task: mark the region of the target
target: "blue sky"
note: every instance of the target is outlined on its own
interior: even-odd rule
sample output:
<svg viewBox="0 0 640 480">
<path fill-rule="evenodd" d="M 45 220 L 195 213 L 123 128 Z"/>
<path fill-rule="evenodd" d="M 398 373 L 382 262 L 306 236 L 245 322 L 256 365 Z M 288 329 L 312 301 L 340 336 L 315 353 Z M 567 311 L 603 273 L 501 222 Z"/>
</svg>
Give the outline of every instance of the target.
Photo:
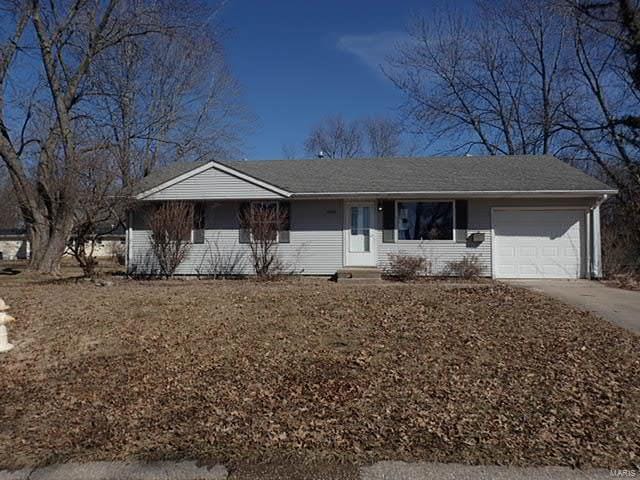
<svg viewBox="0 0 640 480">
<path fill-rule="evenodd" d="M 228 30 L 225 41 L 229 64 L 242 85 L 247 106 L 258 119 L 243 148 L 248 159 L 282 158 L 284 145 L 295 147 L 297 156 L 305 156 L 302 145 L 310 129 L 324 117 L 338 113 L 349 119 L 370 115 L 397 116 L 397 109 L 403 97 L 380 71 L 378 65 L 403 37 L 405 28 L 413 13 L 427 13 L 443 3 L 439 1 L 329 0 L 325 1 L 307 0 L 292 1 L 230 0 L 221 13 L 221 21 Z"/>
</svg>

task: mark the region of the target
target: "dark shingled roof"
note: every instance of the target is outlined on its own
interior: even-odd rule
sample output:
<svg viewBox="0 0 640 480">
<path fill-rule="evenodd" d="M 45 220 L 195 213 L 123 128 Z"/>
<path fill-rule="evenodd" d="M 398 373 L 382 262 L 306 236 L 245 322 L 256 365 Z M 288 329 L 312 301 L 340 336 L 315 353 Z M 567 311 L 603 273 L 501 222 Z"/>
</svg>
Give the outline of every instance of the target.
<svg viewBox="0 0 640 480">
<path fill-rule="evenodd" d="M 295 194 L 360 193 L 439 192 L 510 192 L 543 191 L 599 191 L 612 189 L 598 180 L 552 156 L 471 156 L 467 157 L 382 158 L 287 160 L 235 161 L 217 161 L 220 163 Z M 177 164 L 146 178 L 138 192 L 145 191 L 207 162 L 195 164 Z"/>
</svg>

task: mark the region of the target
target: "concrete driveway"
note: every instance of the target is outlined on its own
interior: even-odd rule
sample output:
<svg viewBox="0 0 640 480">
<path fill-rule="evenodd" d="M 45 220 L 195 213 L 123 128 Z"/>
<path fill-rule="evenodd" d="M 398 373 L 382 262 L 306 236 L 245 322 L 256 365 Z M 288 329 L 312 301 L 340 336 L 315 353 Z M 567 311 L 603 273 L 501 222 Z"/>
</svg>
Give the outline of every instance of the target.
<svg viewBox="0 0 640 480">
<path fill-rule="evenodd" d="M 508 280 L 509 284 L 526 288 L 543 293 L 567 303 L 589 311 L 602 318 L 640 335 L 640 292 L 608 287 L 596 281 L 582 280 L 555 280 L 545 279 L 543 280 Z"/>
</svg>

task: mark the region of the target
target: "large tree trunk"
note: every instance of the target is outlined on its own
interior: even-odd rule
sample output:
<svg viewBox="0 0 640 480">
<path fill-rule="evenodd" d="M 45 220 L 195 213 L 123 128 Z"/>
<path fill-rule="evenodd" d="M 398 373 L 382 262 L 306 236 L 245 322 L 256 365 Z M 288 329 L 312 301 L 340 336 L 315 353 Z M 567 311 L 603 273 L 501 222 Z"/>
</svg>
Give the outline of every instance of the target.
<svg viewBox="0 0 640 480">
<path fill-rule="evenodd" d="M 32 254 L 29 266 L 33 270 L 40 273 L 58 275 L 60 274 L 60 266 L 62 257 L 66 248 L 67 242 L 71 232 L 71 226 L 57 226 L 51 231 L 46 224 L 45 226 L 33 226 L 31 229 Z"/>
</svg>

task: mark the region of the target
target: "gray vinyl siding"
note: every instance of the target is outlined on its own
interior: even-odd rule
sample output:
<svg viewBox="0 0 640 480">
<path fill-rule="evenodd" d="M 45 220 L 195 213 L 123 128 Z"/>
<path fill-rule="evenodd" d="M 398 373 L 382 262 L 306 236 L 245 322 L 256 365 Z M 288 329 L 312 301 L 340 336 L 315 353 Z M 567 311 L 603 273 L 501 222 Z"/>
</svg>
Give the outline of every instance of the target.
<svg viewBox="0 0 640 480">
<path fill-rule="evenodd" d="M 343 266 L 344 237 L 343 226 L 343 200 L 291 200 L 291 220 L 290 243 L 279 244 L 278 251 L 287 271 L 312 275 L 330 275 Z M 491 276 L 491 208 L 496 207 L 592 207 L 594 199 L 469 199 L 468 204 L 468 234 L 479 232 L 485 235 L 485 241 L 474 246 L 452 241 L 435 241 L 383 243 L 381 234 L 382 218 L 379 214 L 374 235 L 378 267 L 387 265 L 389 253 L 402 253 L 425 256 L 431 263 L 433 274 L 440 274 L 448 262 L 461 260 L 464 256 L 477 255 L 485 276 Z M 239 201 L 218 201 L 208 203 L 206 212 L 205 243 L 192 245 L 188 257 L 178 270 L 178 274 L 205 274 L 218 250 L 223 257 L 241 256 L 242 260 L 237 273 L 253 274 L 248 245 L 239 243 L 238 219 Z M 150 251 L 149 232 L 146 228 L 143 211 L 133 213 L 130 267 L 139 273 L 150 273 L 153 269 L 153 257 Z"/>
<path fill-rule="evenodd" d="M 458 243 L 451 241 L 432 241 L 414 242 L 378 243 L 377 258 L 379 268 L 384 268 L 388 263 L 388 254 L 401 253 L 423 256 L 431 262 L 432 274 L 442 274 L 448 262 L 461 260 L 465 256 L 476 255 L 483 270 L 483 275 L 492 276 L 491 225 L 491 209 L 495 207 L 588 207 L 593 205 L 594 199 L 580 199 L 491 199 L 486 199 L 470 199 L 468 203 L 468 234 L 479 232 L 485 234 L 485 240 L 478 245 L 471 246 L 464 243 Z"/>
<path fill-rule="evenodd" d="M 477 245 L 469 246 L 465 243 L 459 243 L 453 240 L 421 241 L 401 241 L 394 243 L 379 243 L 377 253 L 378 267 L 385 268 L 388 264 L 390 254 L 402 254 L 421 256 L 427 259 L 431 265 L 431 273 L 435 275 L 441 274 L 449 262 L 461 260 L 465 256 L 476 255 L 483 270 L 483 275 L 491 276 L 491 233 L 490 220 L 487 224 L 485 214 L 487 206 L 481 203 L 470 200 L 468 204 L 468 233 L 485 233 L 485 241 Z"/>
<path fill-rule="evenodd" d="M 285 271 L 302 274 L 323 275 L 333 275 L 343 264 L 342 202 L 338 200 L 311 200 L 291 202 L 291 219 L 290 242 L 278 244 L 278 252 Z M 221 256 L 223 261 L 232 258 L 241 258 L 236 274 L 253 274 L 249 245 L 239 243 L 239 228 L 238 215 L 240 202 L 232 201 L 207 203 L 205 226 L 205 244 L 191 244 L 186 260 L 179 267 L 177 274 L 191 275 L 211 273 L 212 267 Z M 131 269 L 138 273 L 152 273 L 156 267 L 150 247 L 150 233 L 145 226 L 144 211 L 136 211 L 134 216 L 131 238 Z"/>
<path fill-rule="evenodd" d="M 207 170 L 157 192 L 149 196 L 145 200 L 208 200 L 241 199 L 261 199 L 282 198 L 282 196 L 272 191 L 254 184 L 230 174 L 214 168 Z"/>
</svg>

